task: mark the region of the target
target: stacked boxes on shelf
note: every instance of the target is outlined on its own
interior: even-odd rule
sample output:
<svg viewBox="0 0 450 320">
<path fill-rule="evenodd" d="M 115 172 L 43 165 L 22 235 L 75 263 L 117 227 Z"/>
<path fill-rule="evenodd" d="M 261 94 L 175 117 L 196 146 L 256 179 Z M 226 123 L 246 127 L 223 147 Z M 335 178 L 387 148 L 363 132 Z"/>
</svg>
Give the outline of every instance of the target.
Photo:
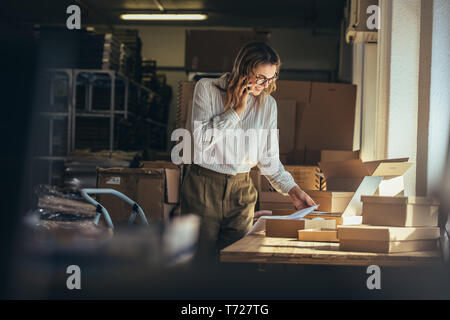
<svg viewBox="0 0 450 320">
<path fill-rule="evenodd" d="M 121 45 L 117 38 L 112 33 L 108 33 L 103 35 L 96 35 L 96 37 L 103 38 L 104 42 L 103 46 L 102 69 L 119 70 L 120 64 L 120 47 Z"/>
<path fill-rule="evenodd" d="M 134 29 L 126 29 L 116 28 L 113 33 L 116 38 L 123 44 L 125 45 L 127 49 L 123 49 L 123 52 L 121 62 L 121 68 L 126 76 L 130 78 L 139 83 L 141 83 L 141 73 L 142 55 L 141 57 L 142 42 L 139 36 L 138 30 Z"/>
<path fill-rule="evenodd" d="M 156 62 L 155 60 L 147 59 L 143 59 L 142 62 L 141 75 L 142 73 L 142 84 L 147 87 L 152 89 L 157 81 L 156 66 L 157 68 Z"/>
</svg>

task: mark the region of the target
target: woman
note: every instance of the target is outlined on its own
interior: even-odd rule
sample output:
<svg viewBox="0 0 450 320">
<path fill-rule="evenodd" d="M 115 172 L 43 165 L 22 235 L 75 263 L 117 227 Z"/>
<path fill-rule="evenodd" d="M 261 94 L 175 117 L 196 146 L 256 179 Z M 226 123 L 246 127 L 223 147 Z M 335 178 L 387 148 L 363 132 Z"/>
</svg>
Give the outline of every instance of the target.
<svg viewBox="0 0 450 320">
<path fill-rule="evenodd" d="M 181 193 L 181 209 L 183 214 L 194 213 L 201 215 L 200 237 L 197 253 L 197 258 L 217 258 L 220 250 L 244 236 L 251 228 L 257 196 L 257 192 L 249 175 L 250 168 L 257 165 L 266 176 L 271 184 L 278 192 L 289 195 L 295 207 L 299 209 L 315 205 L 314 201 L 295 183 L 290 173 L 285 170 L 279 159 L 278 141 L 268 143 L 268 139 L 257 139 L 257 156 L 250 153 L 256 149 L 254 144 L 237 152 L 235 146 L 229 144 L 228 133 L 239 132 L 238 139 L 245 130 L 266 131 L 277 128 L 277 105 L 275 99 L 270 95 L 275 89 L 281 62 L 277 53 L 265 42 L 250 42 L 243 46 L 236 57 L 231 73 L 226 73 L 217 79 L 203 78 L 196 83 L 193 100 L 191 126 L 193 135 L 195 155 L 194 164 L 189 165 L 183 181 Z M 202 150 L 202 155 L 198 157 L 198 150 Z M 227 145 L 223 148 L 218 148 L 224 145 L 226 139 Z"/>
</svg>

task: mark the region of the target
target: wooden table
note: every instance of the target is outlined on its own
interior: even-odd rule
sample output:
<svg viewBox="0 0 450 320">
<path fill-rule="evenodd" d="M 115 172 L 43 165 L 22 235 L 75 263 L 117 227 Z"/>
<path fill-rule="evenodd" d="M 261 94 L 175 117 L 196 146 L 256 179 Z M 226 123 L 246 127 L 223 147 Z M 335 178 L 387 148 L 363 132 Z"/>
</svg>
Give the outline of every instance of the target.
<svg viewBox="0 0 450 320">
<path fill-rule="evenodd" d="M 224 262 L 260 263 L 302 264 L 335 265 L 368 266 L 373 264 L 380 266 L 406 266 L 427 265 L 440 264 L 443 260 L 439 251 L 431 251 L 400 253 L 387 254 L 377 253 L 351 252 L 339 251 L 339 243 L 315 242 L 307 242 L 299 241 L 294 238 L 285 238 L 265 237 L 264 232 L 248 235 L 231 245 L 221 251 L 220 260 Z"/>
</svg>

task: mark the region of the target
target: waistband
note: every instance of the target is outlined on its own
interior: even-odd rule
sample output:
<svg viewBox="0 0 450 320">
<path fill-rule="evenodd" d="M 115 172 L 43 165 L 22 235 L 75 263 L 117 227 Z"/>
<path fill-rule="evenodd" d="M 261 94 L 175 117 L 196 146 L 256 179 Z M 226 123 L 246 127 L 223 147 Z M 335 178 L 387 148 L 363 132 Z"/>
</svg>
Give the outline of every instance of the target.
<svg viewBox="0 0 450 320">
<path fill-rule="evenodd" d="M 230 180 L 246 180 L 250 179 L 250 175 L 249 172 L 243 173 L 238 173 L 235 175 L 229 174 L 225 174 L 214 171 L 200 166 L 196 164 L 190 164 L 190 170 L 197 173 L 197 174 L 206 176 L 217 179 Z"/>
</svg>

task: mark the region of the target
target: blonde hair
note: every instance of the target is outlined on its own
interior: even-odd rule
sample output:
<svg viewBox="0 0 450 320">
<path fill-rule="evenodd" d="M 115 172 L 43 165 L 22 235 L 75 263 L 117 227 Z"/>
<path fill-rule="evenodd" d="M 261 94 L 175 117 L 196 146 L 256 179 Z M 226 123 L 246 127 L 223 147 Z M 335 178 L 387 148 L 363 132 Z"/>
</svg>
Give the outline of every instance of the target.
<svg viewBox="0 0 450 320">
<path fill-rule="evenodd" d="M 244 82 L 243 76 L 249 77 L 250 73 L 254 71 L 257 66 L 261 64 L 267 64 L 276 65 L 277 74 L 279 74 L 279 70 L 281 65 L 281 61 L 277 52 L 265 42 L 248 42 L 239 51 L 235 59 L 232 71 L 227 75 L 225 88 L 218 87 L 221 91 L 226 92 L 227 97 L 224 110 L 227 110 L 231 105 L 235 106 L 239 100 L 239 91 Z M 258 106 L 269 95 L 276 90 L 276 82 L 272 81 L 268 87 L 263 90 L 263 94 L 257 97 L 257 102 Z"/>
</svg>

